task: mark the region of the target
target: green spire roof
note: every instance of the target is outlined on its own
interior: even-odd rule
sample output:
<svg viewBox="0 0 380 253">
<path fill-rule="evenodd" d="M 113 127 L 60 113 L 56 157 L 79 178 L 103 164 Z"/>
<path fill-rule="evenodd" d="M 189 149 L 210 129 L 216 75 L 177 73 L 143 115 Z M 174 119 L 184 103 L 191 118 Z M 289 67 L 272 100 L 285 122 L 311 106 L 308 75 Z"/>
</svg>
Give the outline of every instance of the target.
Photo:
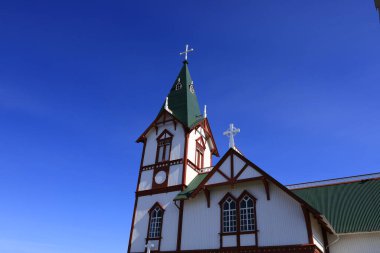
<svg viewBox="0 0 380 253">
<path fill-rule="evenodd" d="M 189 70 L 187 61 L 185 61 L 168 95 L 168 108 L 172 111 L 173 115 L 185 125 L 189 128 L 199 121 L 202 120 L 202 116 L 200 112 L 198 101 L 194 89 L 193 82 L 191 78 Z M 160 111 L 164 110 L 164 104 Z"/>
</svg>

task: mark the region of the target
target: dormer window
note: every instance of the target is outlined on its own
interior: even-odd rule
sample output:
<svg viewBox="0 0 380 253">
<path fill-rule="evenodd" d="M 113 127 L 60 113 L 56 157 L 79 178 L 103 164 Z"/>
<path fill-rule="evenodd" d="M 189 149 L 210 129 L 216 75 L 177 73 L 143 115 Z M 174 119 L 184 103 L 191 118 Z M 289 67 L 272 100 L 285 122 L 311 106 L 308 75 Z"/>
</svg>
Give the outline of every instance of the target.
<svg viewBox="0 0 380 253">
<path fill-rule="evenodd" d="M 170 156 L 172 140 L 173 136 L 169 131 L 165 130 L 158 136 L 157 141 L 157 146 L 156 159 L 156 163 L 167 161 L 171 160 L 170 159 Z"/>
<path fill-rule="evenodd" d="M 175 89 L 177 91 L 181 89 L 182 87 L 182 83 L 180 82 L 180 78 L 178 78 L 178 80 L 176 84 Z"/>
<path fill-rule="evenodd" d="M 189 87 L 190 92 L 194 94 L 195 93 L 194 86 L 193 82 L 192 81 Z"/>
<path fill-rule="evenodd" d="M 197 168 L 203 168 L 204 166 L 204 153 L 206 148 L 205 143 L 202 137 L 201 137 L 196 140 L 196 145 L 195 160 L 195 164 Z"/>
</svg>

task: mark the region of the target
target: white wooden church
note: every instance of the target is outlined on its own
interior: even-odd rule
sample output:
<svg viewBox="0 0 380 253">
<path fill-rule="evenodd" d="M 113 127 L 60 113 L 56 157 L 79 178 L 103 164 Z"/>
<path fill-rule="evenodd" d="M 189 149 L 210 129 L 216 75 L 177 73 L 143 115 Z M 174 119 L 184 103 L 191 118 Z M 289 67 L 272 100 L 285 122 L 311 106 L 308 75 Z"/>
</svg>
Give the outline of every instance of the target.
<svg viewBox="0 0 380 253">
<path fill-rule="evenodd" d="M 285 186 L 257 166 L 240 152 L 233 143 L 233 137 L 239 130 L 232 126 L 225 134 L 230 137 L 230 149 L 213 165 L 213 158 L 219 154 L 206 113 L 206 107 L 202 115 L 199 107 L 193 82 L 188 69 L 187 54 L 190 50 L 186 50 L 184 63 L 158 115 L 137 140 L 143 146 L 128 248 L 128 252 L 233 252 L 322 253 L 349 253 L 353 252 L 368 253 L 380 253 L 380 173 Z"/>
</svg>

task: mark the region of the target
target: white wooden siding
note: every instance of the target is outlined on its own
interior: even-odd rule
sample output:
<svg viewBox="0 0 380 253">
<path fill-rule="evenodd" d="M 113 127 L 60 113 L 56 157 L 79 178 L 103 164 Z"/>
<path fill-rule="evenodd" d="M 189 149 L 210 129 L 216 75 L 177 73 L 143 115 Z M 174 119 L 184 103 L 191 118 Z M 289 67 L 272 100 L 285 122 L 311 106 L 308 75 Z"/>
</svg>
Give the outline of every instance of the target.
<svg viewBox="0 0 380 253">
<path fill-rule="evenodd" d="M 219 170 L 223 172 L 227 177 L 231 177 L 231 171 L 230 160 L 230 156 L 223 162 L 224 163 L 220 165 Z"/>
<path fill-rule="evenodd" d="M 243 167 L 246 163 L 243 161 L 238 157 L 234 155 L 233 157 L 234 169 L 234 174 L 233 176 L 235 177 Z"/>
<path fill-rule="evenodd" d="M 255 245 L 255 239 L 256 235 L 254 234 L 242 234 L 240 238 L 240 245 L 243 246 L 248 246 Z"/>
<path fill-rule="evenodd" d="M 270 183 L 270 189 L 271 199 L 267 201 L 265 189 L 262 182 L 257 181 L 249 183 L 235 185 L 234 189 L 227 187 L 218 187 L 212 188 L 210 197 L 211 203 L 210 208 L 207 208 L 207 203 L 203 192 L 199 193 L 195 198 L 185 201 L 185 205 L 183 219 L 182 246 L 182 250 L 208 249 L 219 248 L 220 216 L 220 208 L 218 203 L 224 196 L 227 192 L 231 192 L 237 198 L 244 190 L 248 190 L 257 200 L 257 212 L 258 240 L 258 246 L 268 246 L 285 245 L 304 244 L 308 243 L 307 231 L 304 217 L 301 205 L 276 186 Z M 256 242 L 252 240 L 252 246 Z"/>
<path fill-rule="evenodd" d="M 186 171 L 186 177 L 185 184 L 187 185 L 199 174 L 196 171 L 189 166 L 187 166 Z"/>
<path fill-rule="evenodd" d="M 202 127 L 199 127 L 196 132 L 195 129 L 189 134 L 188 145 L 188 159 L 195 164 L 196 164 L 195 157 L 196 144 L 196 140 L 201 136 L 205 136 L 204 133 L 204 131 Z M 211 140 L 209 138 L 209 141 L 206 141 L 206 148 L 204 154 L 204 167 L 209 167 L 211 166 L 210 161 L 211 151 L 211 143 L 210 145 Z"/>
<path fill-rule="evenodd" d="M 146 135 L 147 140 L 146 141 L 146 145 L 143 166 L 154 164 L 156 159 L 157 142 L 156 138 L 162 133 L 162 131 L 166 129 L 173 134 L 172 147 L 171 146 L 170 160 L 174 160 L 183 158 L 184 154 L 184 150 L 185 134 L 183 128 L 180 124 L 177 124 L 175 129 L 173 122 L 168 122 L 165 124 L 158 126 L 158 130 L 156 135 L 156 130 L 153 126 Z"/>
<path fill-rule="evenodd" d="M 141 174 L 140 182 L 139 187 L 139 191 L 146 190 L 148 190 L 152 188 L 152 182 L 153 174 L 153 170 L 148 170 L 146 171 L 142 171 Z"/>
<path fill-rule="evenodd" d="M 181 184 L 182 180 L 182 178 L 183 164 L 176 164 L 178 165 L 174 165 L 170 166 L 168 180 L 168 186 L 171 186 Z"/>
<path fill-rule="evenodd" d="M 210 185 L 220 183 L 227 182 L 228 180 L 224 177 L 223 177 L 217 170 L 207 182 L 206 185 Z"/>
<path fill-rule="evenodd" d="M 231 235 L 227 236 L 223 236 L 223 242 L 222 240 L 223 246 L 224 247 L 236 247 L 237 245 L 237 239 L 236 235 Z"/>
<path fill-rule="evenodd" d="M 242 173 L 238 178 L 239 180 L 244 179 L 257 177 L 262 176 L 259 172 L 250 166 L 248 166 Z"/>
<path fill-rule="evenodd" d="M 149 222 L 149 214 L 148 212 L 153 205 L 157 202 L 159 202 L 165 210 L 163 220 L 162 231 L 161 250 L 171 251 L 176 249 L 176 245 L 178 224 L 178 210 L 173 201 L 174 197 L 179 193 L 177 192 L 169 192 L 171 193 L 155 194 L 157 195 L 139 197 L 135 216 L 134 227 L 132 234 L 131 249 L 132 252 L 144 252 L 145 248 L 145 239 L 147 235 L 148 226 Z"/>
<path fill-rule="evenodd" d="M 331 245 L 330 249 L 330 253 L 380 253 L 380 232 L 374 232 L 372 233 L 353 234 L 347 235 L 341 234 L 339 240 L 335 243 Z M 329 243 L 333 242 L 338 238 L 333 235 L 328 235 Z"/>
</svg>

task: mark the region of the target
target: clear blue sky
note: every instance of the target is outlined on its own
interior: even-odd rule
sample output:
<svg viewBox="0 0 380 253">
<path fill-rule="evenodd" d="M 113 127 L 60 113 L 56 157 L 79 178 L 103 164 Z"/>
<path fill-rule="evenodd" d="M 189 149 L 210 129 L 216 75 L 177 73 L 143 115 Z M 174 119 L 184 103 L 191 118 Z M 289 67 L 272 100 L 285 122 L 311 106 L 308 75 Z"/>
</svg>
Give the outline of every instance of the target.
<svg viewBox="0 0 380 253">
<path fill-rule="evenodd" d="M 126 252 L 137 177 L 142 146 L 134 142 L 155 117 L 181 66 L 179 53 L 187 42 L 196 49 L 189 59 L 189 65 L 201 106 L 207 103 L 209 118 L 221 155 L 227 150 L 228 140 L 221 134 L 231 121 L 242 129 L 236 140 L 238 148 L 250 159 L 284 184 L 376 172 L 380 171 L 380 98 L 380 23 L 372 0 L 273 1 L 267 1 L 108 1 L 2 1 L 0 7 L 0 253 L 109 253 Z"/>
</svg>

